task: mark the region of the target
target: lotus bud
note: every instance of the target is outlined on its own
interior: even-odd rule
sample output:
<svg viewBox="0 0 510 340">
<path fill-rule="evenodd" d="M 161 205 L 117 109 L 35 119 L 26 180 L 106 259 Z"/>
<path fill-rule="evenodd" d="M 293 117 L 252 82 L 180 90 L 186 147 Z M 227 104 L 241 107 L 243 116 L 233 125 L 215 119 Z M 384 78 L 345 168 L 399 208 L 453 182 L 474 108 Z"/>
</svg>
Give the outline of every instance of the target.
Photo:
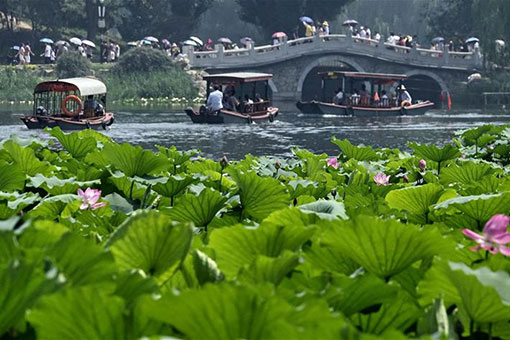
<svg viewBox="0 0 510 340">
<path fill-rule="evenodd" d="M 419 167 L 422 171 L 423 170 L 426 168 L 426 161 L 423 159 L 422 158 L 419 162 Z"/>
<path fill-rule="evenodd" d="M 277 170 L 281 167 L 281 163 L 278 161 L 276 161 L 275 166 L 276 170 Z"/>
<path fill-rule="evenodd" d="M 221 158 L 220 163 L 222 167 L 222 169 L 226 167 L 227 166 L 229 162 L 227 157 L 225 155 Z"/>
</svg>

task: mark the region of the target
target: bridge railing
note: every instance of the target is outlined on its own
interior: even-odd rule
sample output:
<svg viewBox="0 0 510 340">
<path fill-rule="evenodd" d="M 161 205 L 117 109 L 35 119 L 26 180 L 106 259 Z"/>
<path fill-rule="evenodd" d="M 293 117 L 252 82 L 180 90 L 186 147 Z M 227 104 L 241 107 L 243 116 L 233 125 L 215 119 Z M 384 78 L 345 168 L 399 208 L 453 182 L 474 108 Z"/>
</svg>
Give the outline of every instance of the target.
<svg viewBox="0 0 510 340">
<path fill-rule="evenodd" d="M 481 64 L 481 56 L 475 52 L 454 52 L 434 50 L 396 45 L 372 39 L 363 38 L 340 34 L 332 35 L 324 35 L 287 40 L 287 38 L 280 39 L 279 43 L 272 45 L 256 46 L 249 44 L 246 48 L 225 50 L 222 44 L 216 45 L 214 51 L 195 52 L 192 47 L 185 46 L 184 52 L 188 57 L 192 67 L 203 68 L 220 68 L 253 67 L 287 60 L 293 58 L 297 55 L 308 55 L 334 53 L 339 53 L 383 59 L 387 61 L 421 67 L 463 69 L 467 70 L 479 68 Z"/>
</svg>

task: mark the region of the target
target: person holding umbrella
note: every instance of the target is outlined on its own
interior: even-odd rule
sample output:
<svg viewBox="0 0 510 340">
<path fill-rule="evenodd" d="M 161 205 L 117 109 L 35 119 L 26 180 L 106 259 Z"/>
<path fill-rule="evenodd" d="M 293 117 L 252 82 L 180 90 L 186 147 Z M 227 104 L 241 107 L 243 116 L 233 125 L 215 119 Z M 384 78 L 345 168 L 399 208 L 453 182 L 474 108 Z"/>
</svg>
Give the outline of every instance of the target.
<svg viewBox="0 0 510 340">
<path fill-rule="evenodd" d="M 46 43 L 45 45 L 45 49 L 41 56 L 44 57 L 45 63 L 46 64 L 51 64 L 52 49 L 49 43 Z"/>
</svg>

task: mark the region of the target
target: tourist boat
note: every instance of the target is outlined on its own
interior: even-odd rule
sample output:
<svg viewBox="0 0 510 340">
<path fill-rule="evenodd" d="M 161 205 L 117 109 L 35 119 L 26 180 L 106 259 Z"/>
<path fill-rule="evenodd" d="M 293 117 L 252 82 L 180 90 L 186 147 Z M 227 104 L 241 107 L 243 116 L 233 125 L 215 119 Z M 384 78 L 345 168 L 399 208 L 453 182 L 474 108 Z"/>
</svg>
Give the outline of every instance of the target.
<svg viewBox="0 0 510 340">
<path fill-rule="evenodd" d="M 320 72 L 318 73 L 322 80 L 322 101 L 315 100 L 306 102 L 301 101 L 296 104 L 301 113 L 368 117 L 374 116 L 423 115 L 436 104 L 429 101 L 420 101 L 413 103 L 406 101 L 402 101 L 399 94 L 394 98 L 378 98 L 382 97 L 381 92 L 388 87 L 388 94 L 390 93 L 389 89 L 397 89 L 401 88 L 405 89 L 403 83 L 408 77 L 404 75 L 352 72 L 335 72 Z M 336 104 L 326 101 L 327 84 L 331 82 L 336 83 L 336 86 L 343 89 L 344 97 L 341 104 Z M 356 87 L 366 86 L 369 83 L 365 96 L 353 97 L 347 93 L 353 93 Z M 335 91 L 336 87 L 328 89 Z M 330 98 L 334 97 L 333 91 Z"/>
<path fill-rule="evenodd" d="M 198 112 L 192 108 L 186 108 L 186 112 L 194 123 L 218 124 L 239 123 L 273 122 L 279 113 L 279 109 L 271 106 L 271 102 L 269 99 L 269 86 L 268 82 L 272 79 L 272 74 L 240 72 L 236 73 L 228 73 L 203 76 L 203 78 L 207 83 L 207 98 L 209 95 L 212 84 L 220 85 L 224 94 L 224 101 L 229 94 L 233 94 L 239 100 L 239 106 L 234 109 L 228 108 L 224 103 L 224 108 L 214 113 L 209 113 L 206 106 L 202 105 Z M 253 103 L 249 103 L 245 101 L 246 94 Z M 254 98 L 260 98 L 258 101 Z M 263 96 L 259 95 L 263 92 Z"/>
<path fill-rule="evenodd" d="M 21 119 L 29 129 L 41 129 L 47 127 L 59 127 L 63 130 L 102 129 L 106 130 L 114 121 L 114 114 L 106 112 L 106 101 L 107 89 L 104 83 L 94 78 L 70 78 L 51 81 L 46 81 L 38 84 L 34 91 L 34 102 L 32 114 L 22 117 Z"/>
</svg>

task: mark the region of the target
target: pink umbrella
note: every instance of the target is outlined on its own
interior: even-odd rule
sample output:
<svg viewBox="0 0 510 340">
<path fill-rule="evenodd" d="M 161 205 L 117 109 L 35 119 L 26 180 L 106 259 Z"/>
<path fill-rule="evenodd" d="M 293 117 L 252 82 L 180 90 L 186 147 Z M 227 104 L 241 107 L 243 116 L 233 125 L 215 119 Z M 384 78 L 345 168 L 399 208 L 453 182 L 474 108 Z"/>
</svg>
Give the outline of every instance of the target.
<svg viewBox="0 0 510 340">
<path fill-rule="evenodd" d="M 287 36 L 286 33 L 282 32 L 275 32 L 272 36 L 272 38 L 282 38 Z"/>
</svg>

